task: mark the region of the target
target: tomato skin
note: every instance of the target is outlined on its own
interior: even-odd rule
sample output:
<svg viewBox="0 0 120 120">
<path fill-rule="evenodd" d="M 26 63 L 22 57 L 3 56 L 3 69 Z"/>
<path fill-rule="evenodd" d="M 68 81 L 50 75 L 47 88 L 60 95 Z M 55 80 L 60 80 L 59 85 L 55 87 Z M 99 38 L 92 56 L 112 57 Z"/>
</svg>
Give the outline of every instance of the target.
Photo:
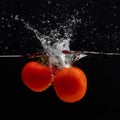
<svg viewBox="0 0 120 120">
<path fill-rule="evenodd" d="M 54 88 L 57 95 L 62 101 L 69 103 L 73 103 L 78 101 L 82 99 L 84 96 L 86 92 L 87 88 L 87 80 L 86 76 L 84 72 L 78 68 L 74 67 L 69 67 L 71 68 L 64 68 L 60 71 L 59 71 L 54 80 L 53 83 Z"/>
<path fill-rule="evenodd" d="M 58 71 L 53 67 L 52 66 L 52 70 L 50 70 L 50 68 L 41 64 L 37 62 L 31 61 L 33 62 L 26 63 L 21 72 L 21 77 L 24 84 L 31 90 L 35 92 L 42 92 L 48 88 L 49 88 L 50 85 L 53 85 L 55 91 L 58 97 L 59 98 L 63 101 L 69 103 L 73 103 L 78 101 L 82 99 L 85 95 L 87 88 L 87 79 L 85 73 L 80 69 L 76 67 L 64 68 Z M 51 71 L 54 72 L 52 73 L 54 76 L 54 80 L 53 80 L 51 75 Z"/>
<path fill-rule="evenodd" d="M 49 67 L 43 65 L 37 62 L 33 61 L 31 62 L 30 62 L 26 64 L 25 65 L 22 70 L 21 73 L 21 77 L 24 84 L 30 89 L 35 92 L 41 92 L 45 90 L 50 86 L 52 82 L 51 73 Z"/>
</svg>

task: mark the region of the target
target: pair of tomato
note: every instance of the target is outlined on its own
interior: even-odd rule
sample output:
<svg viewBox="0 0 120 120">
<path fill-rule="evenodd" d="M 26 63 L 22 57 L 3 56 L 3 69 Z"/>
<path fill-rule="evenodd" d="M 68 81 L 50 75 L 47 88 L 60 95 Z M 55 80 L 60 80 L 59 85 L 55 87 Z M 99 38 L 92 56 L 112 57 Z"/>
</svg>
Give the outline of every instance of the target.
<svg viewBox="0 0 120 120">
<path fill-rule="evenodd" d="M 30 89 L 35 92 L 41 92 L 45 90 L 51 85 L 53 85 L 54 88 L 57 95 L 62 101 L 66 102 L 71 103 L 81 100 L 84 96 L 86 92 L 87 86 L 87 80 L 84 72 L 78 68 L 76 67 L 64 68 L 58 72 L 56 72 L 56 70 L 53 66 L 51 70 L 50 69 L 50 68 L 41 64 L 37 62 L 33 61 L 26 64 L 23 68 L 21 72 L 21 75 L 23 83 Z M 51 71 L 54 76 L 55 76 L 53 80 L 53 77 L 51 75 Z"/>
</svg>

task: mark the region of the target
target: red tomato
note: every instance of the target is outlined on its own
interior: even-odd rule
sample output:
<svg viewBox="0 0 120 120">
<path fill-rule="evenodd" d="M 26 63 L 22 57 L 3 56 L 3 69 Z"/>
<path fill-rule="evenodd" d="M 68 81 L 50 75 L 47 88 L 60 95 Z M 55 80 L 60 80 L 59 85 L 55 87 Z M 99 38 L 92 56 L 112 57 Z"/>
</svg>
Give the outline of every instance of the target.
<svg viewBox="0 0 120 120">
<path fill-rule="evenodd" d="M 64 68 L 60 71 L 59 71 L 54 80 L 53 83 L 54 88 L 57 95 L 62 101 L 70 103 L 76 102 L 82 99 L 84 96 L 86 92 L 87 88 L 87 81 L 86 76 L 84 72 L 78 68 L 74 67 L 69 67 L 71 68 Z"/>
<path fill-rule="evenodd" d="M 27 63 L 23 68 L 21 72 L 21 77 L 24 84 L 30 89 L 35 92 L 41 92 L 45 90 L 51 85 L 52 81 L 51 73 L 50 68 L 39 63 L 34 61 Z M 55 72 L 55 70 L 53 67 L 52 71 Z"/>
</svg>

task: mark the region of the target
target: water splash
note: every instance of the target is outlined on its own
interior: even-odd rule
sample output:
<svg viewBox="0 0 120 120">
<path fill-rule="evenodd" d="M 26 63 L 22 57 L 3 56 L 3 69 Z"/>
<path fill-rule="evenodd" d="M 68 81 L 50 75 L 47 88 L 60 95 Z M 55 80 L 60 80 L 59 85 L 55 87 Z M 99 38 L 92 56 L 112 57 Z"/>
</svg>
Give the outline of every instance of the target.
<svg viewBox="0 0 120 120">
<path fill-rule="evenodd" d="M 25 20 L 23 19 L 19 19 L 19 16 L 15 16 L 15 20 L 19 21 L 19 20 L 24 24 L 27 29 L 32 31 L 34 32 L 36 36 L 39 40 L 43 47 L 45 52 L 48 54 L 49 54 L 51 63 L 52 64 L 59 68 L 59 69 L 65 67 L 70 67 L 72 62 L 75 60 L 73 60 L 75 57 L 77 55 L 73 52 L 68 53 L 70 54 L 64 54 L 63 50 L 64 51 L 70 51 L 70 41 L 72 41 L 71 37 L 73 36 L 73 32 L 76 25 L 79 21 L 78 19 L 75 19 L 75 17 L 72 17 L 72 19 L 68 19 L 70 20 L 64 22 L 64 23 L 59 25 L 59 27 L 54 29 L 50 30 L 48 35 L 45 34 L 41 34 L 38 30 L 33 28 L 29 23 L 25 22 Z"/>
<path fill-rule="evenodd" d="M 42 34 L 36 29 L 28 22 L 26 22 L 22 17 L 21 19 L 19 15 L 15 15 L 14 19 L 19 22 L 22 22 L 26 29 L 32 31 L 35 35 L 38 40 L 39 40 L 43 47 L 45 53 L 49 55 L 49 58 L 50 64 L 55 66 L 60 69 L 64 67 L 69 67 L 76 61 L 84 57 L 87 57 L 89 55 L 120 55 L 120 53 L 107 53 L 103 52 L 87 51 L 76 51 L 70 50 L 70 42 L 74 40 L 72 38 L 74 34 L 74 31 L 77 25 L 81 23 L 81 19 L 77 19 L 76 17 L 72 16 L 71 19 L 69 19 L 63 23 L 58 25 L 58 27 L 54 29 L 50 29 L 47 33 L 45 31 L 45 34 Z M 34 58 L 38 58 L 43 54 L 39 53 L 36 53 L 32 55 L 28 54 L 29 55 L 1 55 L 0 57 L 23 57 Z"/>
</svg>

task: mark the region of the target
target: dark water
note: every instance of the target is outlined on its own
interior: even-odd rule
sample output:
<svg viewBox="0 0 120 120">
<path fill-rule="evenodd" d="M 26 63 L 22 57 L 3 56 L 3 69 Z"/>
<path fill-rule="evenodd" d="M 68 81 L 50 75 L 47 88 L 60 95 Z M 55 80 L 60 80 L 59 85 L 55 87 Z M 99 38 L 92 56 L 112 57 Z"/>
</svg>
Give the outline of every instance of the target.
<svg viewBox="0 0 120 120">
<path fill-rule="evenodd" d="M 50 119 L 54 119 L 57 117 L 61 119 L 82 119 L 88 119 L 88 118 L 97 120 L 102 119 L 112 119 L 120 117 L 119 115 L 120 111 L 119 112 L 120 104 L 120 99 L 119 95 L 120 91 L 119 82 L 120 77 L 119 74 L 120 62 L 120 57 L 98 57 L 94 56 L 96 57 L 87 57 L 80 60 L 75 63 L 74 65 L 82 69 L 86 73 L 88 81 L 88 87 L 87 92 L 84 98 L 80 101 L 76 103 L 71 104 L 65 103 L 59 100 L 56 95 L 52 86 L 49 89 L 42 93 L 35 93 L 31 91 L 22 83 L 20 74 L 23 66 L 27 62 L 32 60 L 33 59 L 13 58 L 1 58 L 0 60 L 1 82 L 1 103 L 4 104 L 2 112 L 9 113 L 13 112 L 10 115 L 10 117 L 15 117 L 13 113 L 17 111 L 17 115 L 23 118 L 25 116 L 23 115 L 30 117 L 34 117 L 34 119 L 45 117 L 49 115 L 50 113 L 49 117 Z"/>
<path fill-rule="evenodd" d="M 21 23 L 12 19 L 15 15 L 19 15 L 27 21 L 38 30 L 42 33 L 48 34 L 46 30 L 50 30 L 58 27 L 56 23 L 62 23 L 72 15 L 77 15 L 77 19 L 81 19 L 81 24 L 76 27 L 74 36 L 71 38 L 75 41 L 71 43 L 70 49 L 78 51 L 84 50 L 91 51 L 120 53 L 120 23 L 119 25 L 120 17 L 119 15 L 120 5 L 119 1 L 107 0 L 99 0 L 95 1 L 91 0 L 66 0 L 62 1 L 54 0 L 33 0 L 1 0 L 0 3 L 0 55 L 15 54 L 22 54 L 33 53 L 42 49 L 41 43 L 39 41 L 36 37 L 33 32 L 27 30 L 22 23 Z M 18 119 L 19 118 L 24 119 L 25 117 L 30 118 L 28 117 L 35 119 L 33 120 L 46 118 L 53 119 L 70 119 L 74 120 L 79 119 L 86 120 L 90 119 L 95 120 L 107 120 L 111 119 L 113 120 L 120 119 L 120 81 L 120 70 L 119 72 L 120 64 L 120 56 L 92 55 L 79 60 L 75 62 L 74 65 L 82 69 L 86 73 L 88 81 L 88 89 L 85 97 L 80 101 L 76 103 L 72 104 L 68 104 L 60 101 L 57 97 L 54 91 L 52 86 L 46 91 L 42 93 L 35 93 L 29 90 L 22 83 L 20 74 L 23 67 L 28 61 L 34 60 L 35 59 L 21 58 L 0 58 L 1 93 L 1 103 L 3 107 L 1 109 L 2 113 L 5 113 L 4 118 L 6 117 Z M 49 20 L 50 24 L 47 21 L 45 25 L 41 22 Z M 75 12 L 79 10 L 79 13 Z"/>
</svg>

